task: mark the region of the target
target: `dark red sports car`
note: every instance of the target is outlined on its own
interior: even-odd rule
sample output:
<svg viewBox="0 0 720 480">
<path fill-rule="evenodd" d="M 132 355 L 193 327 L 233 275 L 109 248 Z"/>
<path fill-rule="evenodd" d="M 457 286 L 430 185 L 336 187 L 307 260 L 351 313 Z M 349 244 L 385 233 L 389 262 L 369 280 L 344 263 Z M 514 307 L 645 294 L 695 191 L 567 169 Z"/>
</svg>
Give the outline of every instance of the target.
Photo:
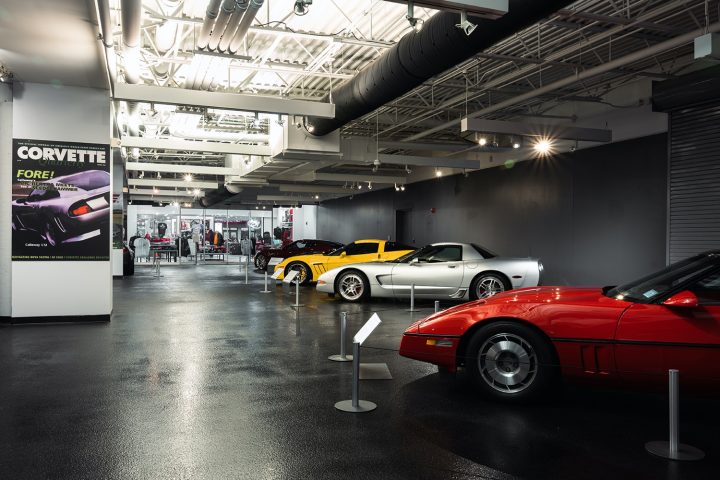
<svg viewBox="0 0 720 480">
<path fill-rule="evenodd" d="M 668 369 L 679 369 L 682 388 L 717 393 L 720 389 L 720 249 L 698 255 L 672 265 L 654 274 L 618 287 L 594 288 L 544 287 L 515 290 L 481 300 L 460 305 L 418 321 L 406 329 L 400 347 L 400 355 L 439 365 L 441 369 L 452 371 L 463 366 L 477 387 L 489 396 L 505 400 L 525 400 L 537 398 L 550 391 L 560 379 L 576 382 L 586 381 L 610 387 L 637 387 L 651 389 L 666 386 Z"/>
<path fill-rule="evenodd" d="M 305 239 L 295 241 L 280 248 L 265 248 L 257 252 L 254 258 L 255 267 L 261 270 L 266 270 L 269 262 L 271 258 L 286 258 L 299 255 L 312 254 L 324 254 L 343 246 L 342 244 L 323 240 L 314 240 Z"/>
</svg>

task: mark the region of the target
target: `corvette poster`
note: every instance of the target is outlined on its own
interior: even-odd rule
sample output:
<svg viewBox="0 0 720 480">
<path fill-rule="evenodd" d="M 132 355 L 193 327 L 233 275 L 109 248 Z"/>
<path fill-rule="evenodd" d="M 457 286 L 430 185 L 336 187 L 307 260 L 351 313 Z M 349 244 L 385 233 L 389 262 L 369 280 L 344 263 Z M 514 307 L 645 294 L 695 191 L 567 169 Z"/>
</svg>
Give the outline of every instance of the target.
<svg viewBox="0 0 720 480">
<path fill-rule="evenodd" d="M 12 198 L 12 261 L 109 261 L 111 193 L 109 145 L 23 139 L 13 139 Z"/>
</svg>

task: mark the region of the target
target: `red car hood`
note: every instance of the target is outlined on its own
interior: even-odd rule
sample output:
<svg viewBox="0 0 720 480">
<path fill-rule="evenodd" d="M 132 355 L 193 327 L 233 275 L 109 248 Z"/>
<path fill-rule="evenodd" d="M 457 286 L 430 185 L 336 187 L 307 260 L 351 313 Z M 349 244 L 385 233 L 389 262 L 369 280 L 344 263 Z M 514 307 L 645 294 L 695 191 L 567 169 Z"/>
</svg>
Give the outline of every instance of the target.
<svg viewBox="0 0 720 480">
<path fill-rule="evenodd" d="M 416 332 L 423 323 L 450 317 L 461 317 L 479 319 L 484 316 L 481 311 L 515 309 L 528 310 L 537 305 L 546 305 L 555 303 L 566 304 L 586 304 L 596 302 L 600 299 L 605 299 L 600 288 L 554 287 L 532 287 L 505 292 L 486 299 L 468 302 L 434 314 L 418 321 L 408 327 L 407 333 Z"/>
</svg>

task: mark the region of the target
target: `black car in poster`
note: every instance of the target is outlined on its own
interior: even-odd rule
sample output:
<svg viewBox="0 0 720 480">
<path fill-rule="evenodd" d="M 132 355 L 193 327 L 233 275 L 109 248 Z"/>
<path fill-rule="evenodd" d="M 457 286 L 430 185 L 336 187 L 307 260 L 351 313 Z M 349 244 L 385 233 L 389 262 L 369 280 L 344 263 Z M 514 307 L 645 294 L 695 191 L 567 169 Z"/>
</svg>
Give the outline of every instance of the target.
<svg viewBox="0 0 720 480">
<path fill-rule="evenodd" d="M 51 248 L 65 244 L 79 242 L 101 235 L 108 222 L 110 203 L 110 173 L 102 170 L 86 170 L 77 173 L 56 177 L 35 185 L 35 187 L 27 197 L 15 200 L 12 204 L 12 229 L 18 231 L 28 230 L 39 233 Z"/>
</svg>

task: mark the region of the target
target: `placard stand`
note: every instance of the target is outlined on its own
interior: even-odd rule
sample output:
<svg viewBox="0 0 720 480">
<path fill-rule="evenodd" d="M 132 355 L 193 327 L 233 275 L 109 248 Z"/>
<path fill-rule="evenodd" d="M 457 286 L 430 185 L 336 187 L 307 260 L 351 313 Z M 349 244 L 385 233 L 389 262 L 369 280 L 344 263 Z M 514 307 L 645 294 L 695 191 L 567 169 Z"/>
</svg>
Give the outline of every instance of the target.
<svg viewBox="0 0 720 480">
<path fill-rule="evenodd" d="M 339 362 L 348 362 L 353 360 L 353 355 L 346 355 L 346 347 L 345 343 L 347 322 L 347 312 L 341 312 L 340 321 L 340 355 L 332 355 L 328 357 L 329 360 Z"/>
<path fill-rule="evenodd" d="M 353 339 L 353 359 L 352 398 L 349 400 L 340 401 L 335 404 L 335 408 L 342 411 L 353 413 L 362 413 L 371 411 L 377 408 L 376 404 L 372 402 L 359 399 L 359 383 L 360 361 L 360 347 L 373 331 L 382 322 L 376 312 L 371 317 L 356 334 Z"/>
<path fill-rule="evenodd" d="M 440 311 L 440 303 L 437 299 L 434 303 L 434 312 L 437 313 Z"/>
<path fill-rule="evenodd" d="M 648 452 L 654 455 L 668 459 L 690 461 L 700 460 L 706 456 L 703 451 L 691 446 L 679 443 L 679 371 L 672 368 L 669 372 L 669 441 L 654 441 L 646 443 L 645 447 Z"/>
<path fill-rule="evenodd" d="M 295 282 L 295 294 L 296 298 L 295 303 L 291 306 L 297 308 L 305 306 L 299 303 L 299 281 L 297 278 L 300 272 L 293 270 L 286 275 L 283 280 L 283 284 L 288 285 L 288 291 L 293 282 Z"/>
</svg>

